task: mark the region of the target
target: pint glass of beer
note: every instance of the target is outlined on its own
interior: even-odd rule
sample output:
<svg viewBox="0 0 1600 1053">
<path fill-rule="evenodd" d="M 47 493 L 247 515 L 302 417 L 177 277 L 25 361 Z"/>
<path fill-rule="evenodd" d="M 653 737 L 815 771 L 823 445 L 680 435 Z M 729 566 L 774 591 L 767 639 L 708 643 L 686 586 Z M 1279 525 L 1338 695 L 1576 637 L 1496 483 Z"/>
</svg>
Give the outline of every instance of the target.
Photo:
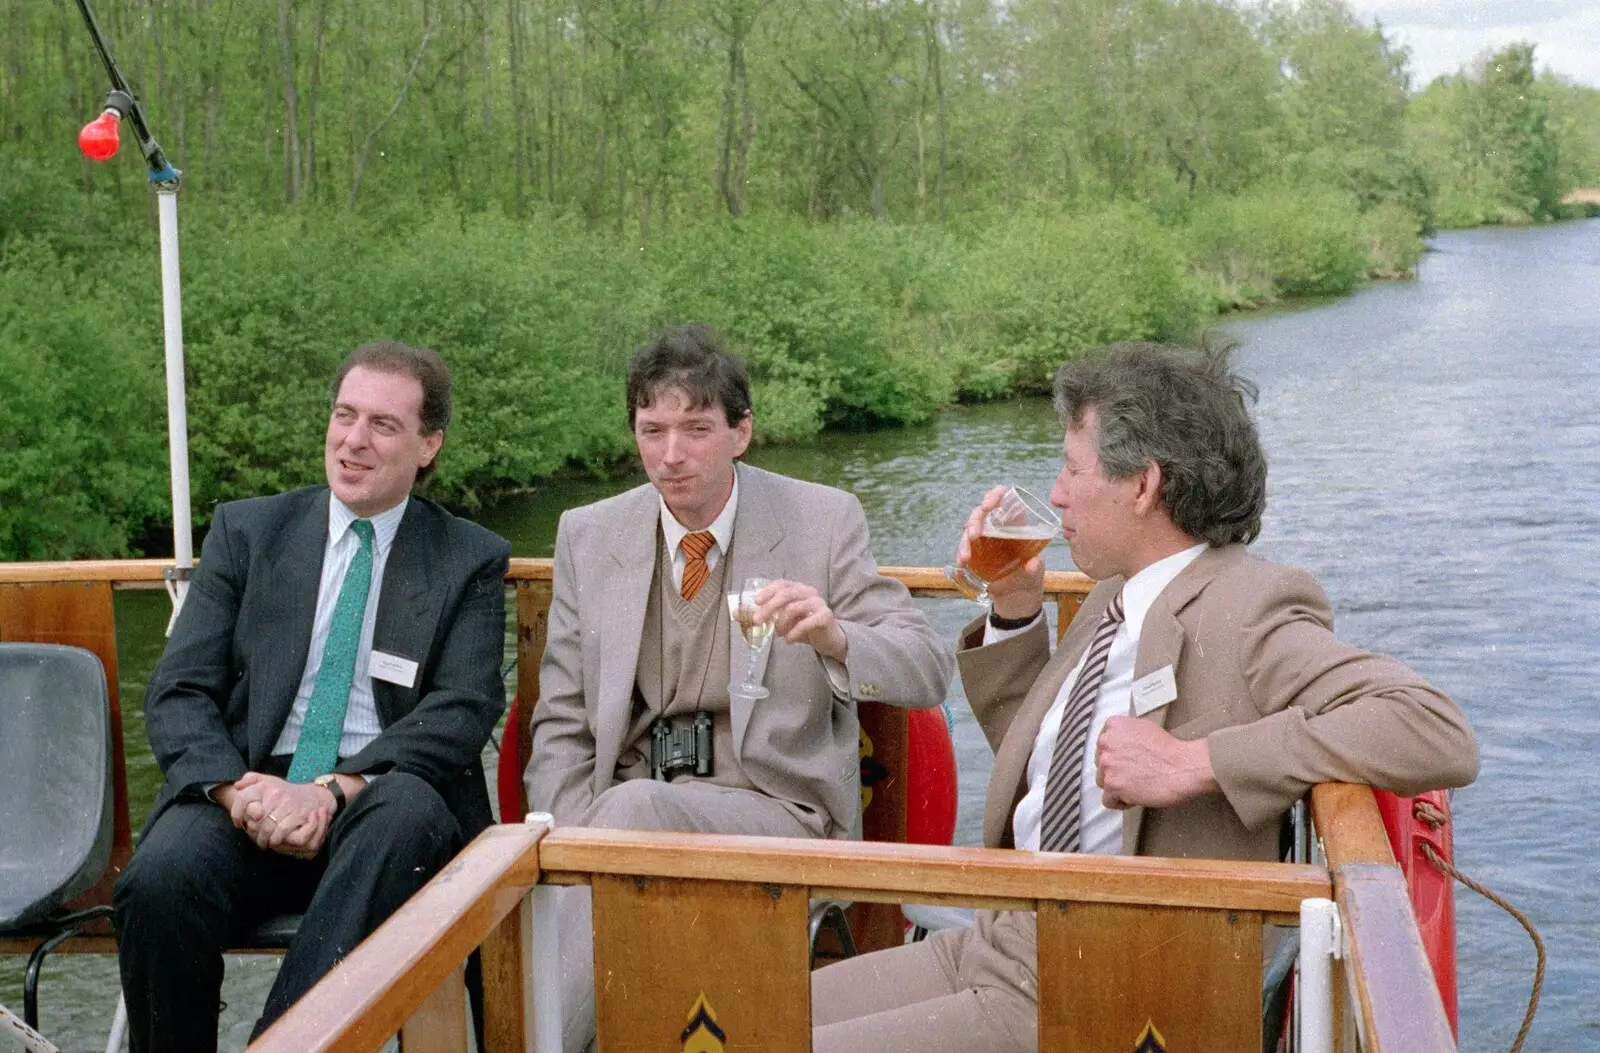
<svg viewBox="0 0 1600 1053">
<path fill-rule="evenodd" d="M 946 566 L 945 574 L 963 593 L 980 602 L 989 603 L 988 585 L 1015 572 L 1046 547 L 1061 531 L 1059 519 L 1048 503 L 1022 487 L 1010 487 L 998 506 L 985 516 L 982 534 L 971 541 L 969 561 L 966 567 Z"/>
</svg>

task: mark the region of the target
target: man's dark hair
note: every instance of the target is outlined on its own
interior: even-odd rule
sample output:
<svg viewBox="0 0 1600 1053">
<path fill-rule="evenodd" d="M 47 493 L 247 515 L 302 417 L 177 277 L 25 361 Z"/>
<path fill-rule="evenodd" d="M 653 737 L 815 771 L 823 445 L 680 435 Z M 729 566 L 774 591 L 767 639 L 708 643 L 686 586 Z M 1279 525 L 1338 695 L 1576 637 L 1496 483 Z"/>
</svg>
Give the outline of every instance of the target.
<svg viewBox="0 0 1600 1053">
<path fill-rule="evenodd" d="M 1055 406 L 1068 429 L 1081 425 L 1086 412 L 1093 410 L 1098 424 L 1097 449 L 1107 479 L 1127 478 L 1154 462 L 1162 468 L 1162 500 L 1174 524 L 1187 534 L 1215 545 L 1252 542 L 1259 534 L 1265 505 L 1266 460 L 1247 404 L 1256 401 L 1257 386 L 1229 369 L 1230 345 L 1206 340 L 1198 350 L 1147 342 L 1121 342 L 1063 365 L 1054 384 Z"/>
<path fill-rule="evenodd" d="M 736 427 L 751 411 L 750 383 L 744 361 L 724 348 L 720 339 L 705 323 L 691 323 L 665 330 L 633 353 L 628 363 L 626 389 L 629 429 L 633 429 L 637 411 L 652 405 L 656 397 L 665 390 L 678 389 L 687 395 L 692 409 L 720 406 L 729 427 Z"/>
<path fill-rule="evenodd" d="M 419 425 L 423 434 L 431 434 L 445 431 L 450 423 L 452 412 L 452 381 L 448 367 L 436 351 L 425 348 L 414 348 L 395 341 L 380 340 L 363 344 L 349 353 L 337 371 L 329 390 L 330 406 L 336 403 L 343 381 L 350 371 L 358 366 L 381 372 L 408 376 L 418 381 L 423 393 Z M 439 459 L 436 455 L 432 462 L 419 470 L 417 479 L 420 483 L 435 470 Z"/>
</svg>

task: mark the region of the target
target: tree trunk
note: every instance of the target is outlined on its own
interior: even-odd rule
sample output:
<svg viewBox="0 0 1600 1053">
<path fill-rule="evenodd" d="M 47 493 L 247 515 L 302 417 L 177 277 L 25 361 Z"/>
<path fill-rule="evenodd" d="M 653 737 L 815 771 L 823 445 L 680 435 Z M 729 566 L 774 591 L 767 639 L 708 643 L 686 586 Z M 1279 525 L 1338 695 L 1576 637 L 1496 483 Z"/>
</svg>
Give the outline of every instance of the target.
<svg viewBox="0 0 1600 1053">
<path fill-rule="evenodd" d="M 301 168 L 301 147 L 296 80 L 292 6 L 293 0 L 278 0 L 277 13 L 278 40 L 281 60 L 284 120 L 282 133 L 284 150 L 284 201 L 293 206 L 300 200 Z"/>
</svg>

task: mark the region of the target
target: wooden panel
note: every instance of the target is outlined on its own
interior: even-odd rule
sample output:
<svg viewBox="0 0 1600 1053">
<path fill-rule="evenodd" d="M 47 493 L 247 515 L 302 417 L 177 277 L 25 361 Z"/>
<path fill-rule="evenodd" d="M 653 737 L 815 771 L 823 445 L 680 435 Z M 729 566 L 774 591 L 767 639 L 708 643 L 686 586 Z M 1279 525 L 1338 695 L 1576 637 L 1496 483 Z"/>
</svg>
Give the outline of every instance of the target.
<svg viewBox="0 0 1600 1053">
<path fill-rule="evenodd" d="M 468 1053 L 467 1009 L 463 967 L 457 967 L 419 1006 L 400 1031 L 400 1048 L 403 1053 Z"/>
<path fill-rule="evenodd" d="M 927 596 L 964 596 L 944 574 L 941 568 L 918 566 L 881 566 L 879 570 L 882 574 L 899 580 L 916 595 Z M 1074 593 L 1085 595 L 1092 590 L 1094 582 L 1083 574 L 1071 571 L 1048 571 L 1045 576 L 1044 591 L 1047 597 L 1062 593 Z"/>
<path fill-rule="evenodd" d="M 1329 869 L 1352 863 L 1395 863 L 1394 856 L 1370 786 L 1328 782 L 1313 787 L 1311 795 L 1312 818 L 1323 845 Z"/>
<path fill-rule="evenodd" d="M 82 648 L 95 654 L 102 664 L 108 687 L 113 795 L 113 843 L 108 869 L 95 886 L 71 903 L 73 910 L 110 903 L 111 886 L 132 855 L 131 832 L 126 787 L 126 770 L 121 716 L 115 622 L 111 586 L 105 582 L 85 582 L 62 584 L 0 584 L 0 642 L 26 642 L 59 644 Z M 109 922 L 102 921 L 85 928 L 85 933 L 109 934 Z"/>
<path fill-rule="evenodd" d="M 1405 879 L 1396 864 L 1355 864 L 1343 867 L 1335 874 L 1336 895 L 1349 949 L 1344 967 L 1354 990 L 1352 1004 L 1359 1021 L 1365 1053 L 1454 1053 L 1456 1046 L 1412 912 Z"/>
<path fill-rule="evenodd" d="M 1333 895 L 1327 871 L 1315 866 L 1231 861 L 1030 853 L 1011 850 L 591 829 L 568 827 L 553 831 L 540 846 L 541 865 L 555 884 L 566 874 L 638 875 L 805 885 L 816 895 L 856 899 L 902 897 L 910 902 L 932 902 L 923 896 L 943 896 L 950 902 L 990 899 L 1029 908 L 1038 899 L 1222 908 L 1273 912 L 1297 919 L 1301 899 Z"/>
<path fill-rule="evenodd" d="M 528 913 L 530 906 L 525 898 L 491 932 L 480 948 L 484 987 L 485 1049 L 499 1053 L 531 1053 L 531 979 L 532 957 L 529 941 Z"/>
<path fill-rule="evenodd" d="M 532 751 L 532 737 L 529 727 L 534 707 L 539 698 L 539 670 L 546 647 L 549 613 L 554 587 L 547 581 L 523 582 L 516 585 L 517 646 L 517 692 L 520 727 L 517 736 L 519 771 L 526 772 Z M 525 816 L 528 810 L 525 785 L 521 785 L 518 792 L 521 814 Z M 509 822 L 520 817 L 501 817 Z"/>
<path fill-rule="evenodd" d="M 859 702 L 858 713 L 863 736 L 862 749 L 863 798 L 862 837 L 868 841 L 903 843 L 906 838 L 906 814 L 908 794 L 908 718 L 904 708 L 873 702 Z M 857 903 L 849 909 L 849 922 L 859 953 L 904 943 L 904 918 L 897 904 Z"/>
<path fill-rule="evenodd" d="M 807 1053 L 810 1049 L 809 961 L 807 932 L 808 896 L 806 888 L 710 881 L 701 882 L 602 877 L 593 881 L 598 1051 L 609 1053 L 708 1048 L 690 1043 L 692 1026 L 720 1032 L 718 1048 Z M 697 1010 L 703 1005 L 707 1016 L 697 1021 Z"/>
<path fill-rule="evenodd" d="M 539 876 L 538 843 L 544 828 L 512 824 L 490 827 L 323 978 L 250 1047 L 253 1053 L 309 1053 L 324 1050 L 375 1049 L 399 1030 L 422 999 L 439 987 L 519 904 Z"/>
<path fill-rule="evenodd" d="M 1261 1049 L 1261 916 L 1247 912 L 1136 907 L 1112 904 L 1040 903 L 1038 914 L 1039 1025 L 1041 1051 L 1127 1053 L 1157 1048 L 1188 1053 L 1235 1053 Z M 1162 1037 L 1159 1046 L 1141 1045 L 1147 1026 Z"/>
</svg>

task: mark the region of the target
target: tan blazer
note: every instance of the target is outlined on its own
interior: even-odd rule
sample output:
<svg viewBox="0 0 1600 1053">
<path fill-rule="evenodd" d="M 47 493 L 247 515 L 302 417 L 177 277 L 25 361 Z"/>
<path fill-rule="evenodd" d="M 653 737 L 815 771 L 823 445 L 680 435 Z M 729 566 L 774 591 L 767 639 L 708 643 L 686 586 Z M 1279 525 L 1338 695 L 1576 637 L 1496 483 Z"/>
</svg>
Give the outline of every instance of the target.
<svg viewBox="0 0 1600 1053">
<path fill-rule="evenodd" d="M 1396 660 L 1352 648 L 1333 637 L 1331 612 L 1323 590 L 1306 571 L 1258 559 L 1239 546 L 1207 549 L 1160 594 L 1143 623 L 1134 672 L 1135 680 L 1172 664 L 1177 686 L 1176 700 L 1145 714 L 1182 740 L 1207 738 L 1213 767 L 1223 792 L 1164 809 L 1129 808 L 1123 813 L 1123 855 L 1273 860 L 1279 852 L 1277 820 L 1312 784 L 1323 781 L 1366 783 L 1405 795 L 1468 784 L 1478 771 L 1478 750 L 1472 731 L 1456 705 Z M 983 820 L 987 846 L 1013 845 L 1012 813 L 1026 790 L 1026 766 L 1043 719 L 1123 579 L 1116 577 L 1095 587 L 1052 658 L 1044 624 L 1016 637 L 981 648 L 982 621 L 965 629 L 958 663 L 972 708 L 996 753 Z"/>
<path fill-rule="evenodd" d="M 919 709 L 942 703 L 954 668 L 951 654 L 899 582 L 879 574 L 869 549 L 867 524 L 858 500 L 844 491 L 788 478 L 739 464 L 739 493 L 726 580 L 732 584 L 752 575 L 804 582 L 815 586 L 833 609 L 849 641 L 846 665 L 850 696 L 836 698 L 820 657 L 811 647 L 774 640 L 760 674 L 772 696 L 754 702 L 735 694 L 730 715 L 734 750 L 745 775 L 765 794 L 802 805 L 825 819 L 830 836 L 848 836 L 859 812 L 859 733 L 855 706 L 858 698 Z M 562 514 L 554 564 L 554 593 L 540 678 L 541 696 L 532 716 L 532 755 L 525 778 L 530 808 L 551 811 L 559 822 L 576 823 L 597 796 L 612 785 L 629 723 L 643 622 L 655 564 L 660 505 L 656 490 L 647 484 L 615 497 Z M 746 652 L 742 639 L 734 633 L 729 675 L 742 677 Z"/>
</svg>

